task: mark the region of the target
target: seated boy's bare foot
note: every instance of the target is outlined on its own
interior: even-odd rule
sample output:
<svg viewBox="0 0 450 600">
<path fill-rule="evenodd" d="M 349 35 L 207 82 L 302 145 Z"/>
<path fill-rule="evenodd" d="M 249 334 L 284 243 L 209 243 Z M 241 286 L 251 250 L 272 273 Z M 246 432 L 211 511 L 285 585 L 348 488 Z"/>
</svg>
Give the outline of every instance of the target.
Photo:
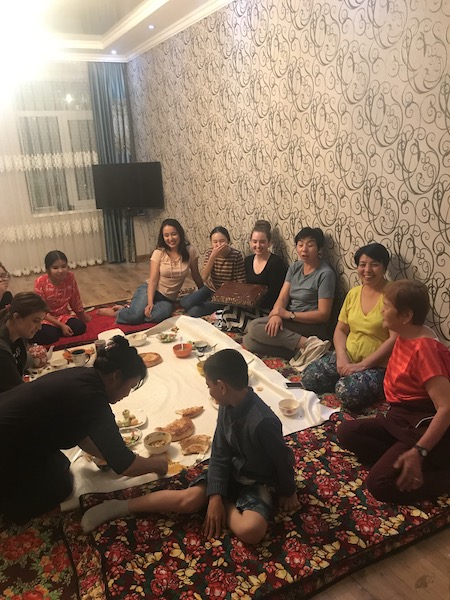
<svg viewBox="0 0 450 600">
<path fill-rule="evenodd" d="M 166 474 L 168 469 L 168 458 L 164 455 L 157 455 L 150 458 L 152 466 L 152 471 L 161 476 Z"/>
<path fill-rule="evenodd" d="M 97 310 L 98 315 L 103 316 L 111 316 L 115 317 L 117 312 L 123 307 L 119 305 L 114 305 L 114 306 L 106 308 L 101 308 Z"/>
</svg>

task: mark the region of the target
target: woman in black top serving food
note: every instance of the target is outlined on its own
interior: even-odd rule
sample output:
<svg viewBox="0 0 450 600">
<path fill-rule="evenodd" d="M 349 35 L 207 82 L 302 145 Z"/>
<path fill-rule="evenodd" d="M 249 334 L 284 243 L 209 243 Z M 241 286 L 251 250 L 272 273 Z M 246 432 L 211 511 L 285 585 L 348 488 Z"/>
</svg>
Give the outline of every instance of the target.
<svg viewBox="0 0 450 600">
<path fill-rule="evenodd" d="M 106 461 L 117 474 L 132 476 L 153 472 L 164 475 L 167 470 L 167 459 L 158 456 L 146 458 L 135 454 L 125 445 L 110 406 L 128 395 L 134 389 L 140 386 L 147 376 L 147 369 L 135 348 L 130 347 L 127 340 L 121 336 L 115 336 L 105 347 L 99 350 L 93 368 L 79 367 L 53 372 L 27 384 L 16 387 L 3 394 L 0 399 L 0 480 L 2 484 L 2 493 L 0 497 L 0 511 L 12 520 L 24 520 L 51 510 L 68 497 L 72 491 L 73 479 L 68 458 L 60 451 L 77 445 L 91 454 Z"/>
</svg>

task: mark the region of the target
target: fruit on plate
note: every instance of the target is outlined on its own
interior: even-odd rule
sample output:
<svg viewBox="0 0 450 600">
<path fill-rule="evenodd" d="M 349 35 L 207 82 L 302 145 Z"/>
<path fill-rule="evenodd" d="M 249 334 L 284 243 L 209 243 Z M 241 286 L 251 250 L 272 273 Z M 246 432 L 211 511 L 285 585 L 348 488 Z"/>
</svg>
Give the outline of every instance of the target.
<svg viewBox="0 0 450 600">
<path fill-rule="evenodd" d="M 124 409 L 122 412 L 123 419 L 120 419 L 116 421 L 118 426 L 122 428 L 127 427 L 134 426 L 138 425 L 139 421 L 135 415 L 131 413 L 129 409 Z"/>
</svg>

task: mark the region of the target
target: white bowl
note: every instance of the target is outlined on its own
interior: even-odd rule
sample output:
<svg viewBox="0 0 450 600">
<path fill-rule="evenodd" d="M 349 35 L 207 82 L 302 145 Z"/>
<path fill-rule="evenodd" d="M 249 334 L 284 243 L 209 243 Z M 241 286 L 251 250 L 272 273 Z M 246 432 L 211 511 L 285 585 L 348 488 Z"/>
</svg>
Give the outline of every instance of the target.
<svg viewBox="0 0 450 600">
<path fill-rule="evenodd" d="M 162 431 L 156 431 L 146 435 L 144 438 L 144 445 L 148 451 L 152 454 L 158 454 L 166 452 L 168 449 L 172 440 L 172 437 L 170 433 Z"/>
<path fill-rule="evenodd" d="M 67 360 L 66 360 L 63 358 L 52 358 L 50 362 L 50 366 L 55 369 L 60 369 L 66 366 L 67 366 Z"/>
<path fill-rule="evenodd" d="M 208 343 L 204 340 L 197 340 L 199 341 L 194 341 L 193 344 L 195 349 L 201 352 L 205 351 L 208 345 Z"/>
<path fill-rule="evenodd" d="M 284 399 L 279 402 L 279 408 L 282 414 L 286 416 L 291 417 L 295 416 L 298 412 L 300 408 L 300 402 L 295 399 L 291 399 L 287 398 L 289 399 Z"/>
<path fill-rule="evenodd" d="M 141 346 L 147 341 L 147 336 L 146 334 L 142 332 L 137 332 L 139 333 L 132 334 L 128 336 L 128 339 L 130 346 L 136 347 Z"/>
</svg>

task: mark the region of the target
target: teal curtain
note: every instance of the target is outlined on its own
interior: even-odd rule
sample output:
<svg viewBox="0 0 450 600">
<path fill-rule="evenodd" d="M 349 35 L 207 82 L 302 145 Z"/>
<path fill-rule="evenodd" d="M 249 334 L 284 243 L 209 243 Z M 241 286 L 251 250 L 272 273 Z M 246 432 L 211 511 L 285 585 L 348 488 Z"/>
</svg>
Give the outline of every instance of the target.
<svg viewBox="0 0 450 600">
<path fill-rule="evenodd" d="M 92 106 L 98 153 L 100 164 L 128 163 L 134 161 L 134 147 L 126 72 L 126 63 L 89 63 L 88 67 Z M 108 262 L 114 263 L 126 261 L 131 262 L 136 262 L 136 250 L 132 214 L 126 210 L 107 210 L 103 209 L 104 219 L 106 247 Z"/>
</svg>

